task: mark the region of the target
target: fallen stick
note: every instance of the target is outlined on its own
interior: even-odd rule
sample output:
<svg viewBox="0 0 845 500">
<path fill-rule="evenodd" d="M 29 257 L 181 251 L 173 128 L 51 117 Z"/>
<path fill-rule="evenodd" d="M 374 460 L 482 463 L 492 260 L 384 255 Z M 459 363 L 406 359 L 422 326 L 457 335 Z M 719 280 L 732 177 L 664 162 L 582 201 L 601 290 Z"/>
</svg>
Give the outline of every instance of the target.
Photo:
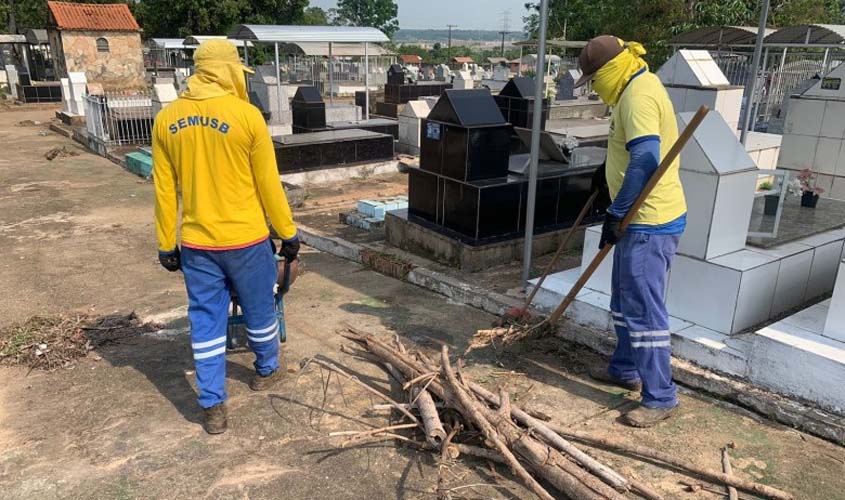
<svg viewBox="0 0 845 500">
<path fill-rule="evenodd" d="M 516 458 L 508 447 L 501 439 L 491 423 L 484 417 L 482 406 L 466 392 L 457 380 L 448 358 L 448 349 L 444 344 L 441 354 L 441 367 L 450 389 L 460 403 L 466 417 L 472 420 L 482 432 L 486 440 L 492 443 L 505 460 L 511 470 L 529 490 L 543 500 L 555 500 L 552 496 L 534 479 Z"/>
<path fill-rule="evenodd" d="M 723 471 L 726 475 L 731 476 L 732 474 L 732 468 L 727 446 L 722 449 L 722 463 Z M 738 500 L 738 494 L 736 488 L 732 486 L 727 486 L 727 491 L 729 500 Z"/>
<path fill-rule="evenodd" d="M 573 458 L 585 468 L 619 491 L 625 493 L 629 488 L 628 481 L 618 473 L 589 456 L 553 431 L 542 422 L 532 417 L 517 407 L 511 406 L 510 413 L 514 419 L 547 441 L 558 450 L 565 453 Z M 470 389 L 487 402 L 495 406 L 500 406 L 500 398 L 476 383 L 469 383 Z"/>
<path fill-rule="evenodd" d="M 622 500 L 622 496 L 593 476 L 576 466 L 553 448 L 536 440 L 519 428 L 511 419 L 511 415 L 502 415 L 487 406 L 464 390 L 458 383 L 448 359 L 448 347 L 444 345 L 441 352 L 441 367 L 450 387 L 463 394 L 472 406 L 472 412 L 465 416 L 473 419 L 480 417 L 495 429 L 496 437 L 502 439 L 509 454 L 511 448 L 528 462 L 539 475 L 569 497 L 581 500 L 601 499 Z"/>
<path fill-rule="evenodd" d="M 734 476 L 710 470 L 699 466 L 687 460 L 677 458 L 665 453 L 645 447 L 636 445 L 630 445 L 614 440 L 592 436 L 586 433 L 554 424 L 546 424 L 549 428 L 565 437 L 578 440 L 592 446 L 642 457 L 664 463 L 693 476 L 701 477 L 718 484 L 729 485 L 745 492 L 775 500 L 793 500 L 796 498 L 791 494 L 779 489 L 750 481 Z"/>
<path fill-rule="evenodd" d="M 311 358 L 310 361 L 315 363 L 352 381 L 366 390 L 392 405 L 415 423 L 419 423 L 419 421 L 409 410 L 405 408 L 399 403 L 395 401 L 391 398 L 361 381 L 356 377 L 348 373 L 336 366 L 328 362 L 315 358 Z"/>
<path fill-rule="evenodd" d="M 424 429 L 426 441 L 432 446 L 439 449 L 447 436 L 446 432 L 439 417 L 437 406 L 430 394 L 427 390 L 414 387 L 411 393 L 413 397 L 413 403 L 419 410 Z M 387 370 L 396 380 L 400 384 L 404 387 L 408 386 L 409 382 L 405 383 L 405 377 L 389 363 L 383 363 Z"/>
</svg>

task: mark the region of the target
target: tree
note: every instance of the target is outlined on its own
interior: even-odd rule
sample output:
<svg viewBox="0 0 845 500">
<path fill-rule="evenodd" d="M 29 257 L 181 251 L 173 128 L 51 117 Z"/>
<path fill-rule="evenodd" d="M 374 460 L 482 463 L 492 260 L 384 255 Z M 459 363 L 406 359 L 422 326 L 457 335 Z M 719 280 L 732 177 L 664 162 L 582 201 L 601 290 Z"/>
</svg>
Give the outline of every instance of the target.
<svg viewBox="0 0 845 500">
<path fill-rule="evenodd" d="M 398 6 L 394 0 L 338 0 L 336 9 L 330 10 L 335 22 L 340 25 L 373 27 L 380 30 L 390 37 L 399 29 L 398 17 Z"/>
<path fill-rule="evenodd" d="M 264 24 L 302 24 L 305 16 L 305 9 L 308 5 L 308 0 L 145 0 L 137 4 L 136 15 L 144 30 L 145 36 L 154 37 L 185 37 L 191 35 L 225 35 L 234 26 L 241 23 Z"/>
<path fill-rule="evenodd" d="M 304 25 L 317 26 L 324 26 L 330 24 L 328 18 L 327 12 L 323 9 L 319 7 L 309 7 L 304 11 L 303 22 Z"/>
</svg>

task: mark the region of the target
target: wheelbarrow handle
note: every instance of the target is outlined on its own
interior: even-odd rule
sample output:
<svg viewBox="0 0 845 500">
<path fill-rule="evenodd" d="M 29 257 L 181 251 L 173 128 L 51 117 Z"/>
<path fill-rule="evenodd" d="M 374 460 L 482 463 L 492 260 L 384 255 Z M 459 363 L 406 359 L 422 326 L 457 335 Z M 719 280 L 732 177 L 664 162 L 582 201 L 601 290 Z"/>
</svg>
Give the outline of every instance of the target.
<svg viewBox="0 0 845 500">
<path fill-rule="evenodd" d="M 291 266 L 291 262 L 286 259 L 284 261 L 284 277 L 282 281 L 279 285 L 278 294 L 281 296 L 285 295 L 290 289 L 290 280 L 291 272 L 290 274 Z"/>
</svg>

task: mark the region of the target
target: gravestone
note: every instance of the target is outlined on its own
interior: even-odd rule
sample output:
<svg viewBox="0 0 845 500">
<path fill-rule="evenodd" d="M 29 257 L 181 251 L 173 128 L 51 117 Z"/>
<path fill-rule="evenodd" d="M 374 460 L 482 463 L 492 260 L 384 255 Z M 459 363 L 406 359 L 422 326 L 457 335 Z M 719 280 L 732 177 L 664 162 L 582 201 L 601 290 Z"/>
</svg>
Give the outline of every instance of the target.
<svg viewBox="0 0 845 500">
<path fill-rule="evenodd" d="M 450 80 L 451 70 L 448 65 L 443 64 L 435 66 L 435 80 L 443 82 L 446 82 Z"/>
<path fill-rule="evenodd" d="M 563 72 L 559 79 L 556 95 L 556 101 L 574 100 L 577 99 L 575 84 L 581 75 L 581 71 L 571 69 Z"/>
<path fill-rule="evenodd" d="M 452 87 L 457 90 L 469 90 L 474 88 L 474 80 L 470 71 L 460 70 L 455 76 Z"/>
<path fill-rule="evenodd" d="M 404 107 L 398 118 L 399 122 L 399 142 L 400 152 L 415 155 L 419 155 L 420 151 L 421 131 L 421 121 L 429 116 L 432 106 L 428 101 L 417 100 L 408 102 Z"/>
<path fill-rule="evenodd" d="M 6 65 L 5 68 L 7 79 L 11 94 L 13 98 L 18 99 L 17 86 L 19 82 L 18 72 L 14 65 Z"/>
<path fill-rule="evenodd" d="M 534 79 L 527 77 L 517 77 L 510 80 L 502 90 L 495 98 L 497 104 L 505 119 L 515 127 L 524 128 L 529 128 L 533 127 L 534 99 Z M 549 99 L 543 99 L 542 110 L 541 129 L 545 129 L 549 111 Z"/>
<path fill-rule="evenodd" d="M 777 164 L 780 169 L 801 170 L 808 168 L 818 174 L 817 185 L 826 191 L 822 196 L 845 201 L 845 154 L 840 153 L 845 139 L 845 65 L 840 65 L 799 95 L 794 95 L 790 98 L 788 111 L 785 120 L 782 144 Z"/>
<path fill-rule="evenodd" d="M 719 113 L 731 129 L 738 132 L 743 92 L 742 86 L 732 86 L 708 52 L 704 50 L 678 50 L 656 73 L 668 92 L 676 113 L 697 111 L 702 104 Z"/>
<path fill-rule="evenodd" d="M 60 80 L 62 88 L 62 101 L 63 103 L 62 112 L 66 114 L 70 114 L 71 108 L 71 99 L 72 101 L 70 83 L 68 78 L 61 78 Z"/>
<path fill-rule="evenodd" d="M 291 103 L 293 123 L 293 132 L 298 133 L 311 132 L 326 129 L 326 106 L 318 90 L 314 87 L 299 87 Z"/>
<path fill-rule="evenodd" d="M 286 88 L 283 84 L 280 88 L 276 83 L 275 66 L 271 65 L 261 65 L 256 68 L 256 72 L 251 78 L 250 92 L 254 92 L 257 105 L 262 112 L 269 114 L 269 121 L 274 124 L 289 125 L 292 120 L 290 105 Z"/>
<path fill-rule="evenodd" d="M 174 86 L 173 83 L 158 83 L 153 86 L 152 111 L 153 120 L 161 110 L 169 104 L 177 99 L 178 95 Z"/>
<path fill-rule="evenodd" d="M 404 68 L 398 64 L 394 64 L 389 67 L 387 74 L 387 83 L 393 85 L 402 85 L 406 83 L 406 78 Z"/>
<path fill-rule="evenodd" d="M 85 115 L 84 97 L 87 85 L 87 79 L 84 72 L 69 72 L 68 75 L 72 99 L 70 109 L 71 113 L 75 115 Z"/>
<path fill-rule="evenodd" d="M 500 64 L 494 67 L 492 79 L 495 81 L 509 81 L 511 78 L 511 73 L 508 65 L 504 64 Z"/>
</svg>

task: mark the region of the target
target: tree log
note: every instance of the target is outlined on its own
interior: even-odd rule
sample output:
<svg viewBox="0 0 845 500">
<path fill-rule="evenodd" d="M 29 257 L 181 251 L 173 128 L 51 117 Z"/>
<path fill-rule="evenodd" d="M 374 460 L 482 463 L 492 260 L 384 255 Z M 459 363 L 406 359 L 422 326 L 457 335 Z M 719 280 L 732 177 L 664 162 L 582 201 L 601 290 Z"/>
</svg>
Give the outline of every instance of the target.
<svg viewBox="0 0 845 500">
<path fill-rule="evenodd" d="M 428 391 L 417 388 L 413 388 L 411 392 L 416 407 L 419 410 L 425 433 L 426 441 L 432 446 L 439 449 L 441 444 L 445 439 L 447 435 L 440 419 L 437 407 L 432 397 Z M 390 363 L 384 362 L 383 364 L 387 370 L 394 378 L 398 383 L 404 387 L 406 378 L 394 367 Z"/>
<path fill-rule="evenodd" d="M 715 483 L 732 486 L 742 491 L 775 500 L 794 500 L 795 498 L 792 494 L 776 488 L 745 480 L 736 476 L 726 474 L 701 467 L 685 459 L 677 458 L 665 453 L 646 447 L 635 445 L 630 445 L 611 439 L 595 437 L 581 431 L 578 431 L 554 424 L 546 424 L 549 428 L 565 437 L 578 440 L 592 446 L 637 456 L 664 463 L 687 474 L 704 478 Z"/>
<path fill-rule="evenodd" d="M 576 447 L 546 426 L 546 424 L 532 417 L 518 407 L 512 406 L 510 412 L 512 417 L 517 421 L 546 440 L 559 451 L 566 453 L 588 470 L 599 477 L 620 492 L 627 492 L 629 486 L 628 481 L 618 473 L 594 459 Z M 494 406 L 499 406 L 500 398 L 476 383 L 469 383 L 470 389 Z"/>
<path fill-rule="evenodd" d="M 732 474 L 732 468 L 728 451 L 727 447 L 722 449 L 722 461 L 723 471 L 726 475 L 731 476 Z M 738 493 L 736 489 L 732 486 L 727 486 L 727 491 L 729 500 L 738 500 Z"/>
</svg>

